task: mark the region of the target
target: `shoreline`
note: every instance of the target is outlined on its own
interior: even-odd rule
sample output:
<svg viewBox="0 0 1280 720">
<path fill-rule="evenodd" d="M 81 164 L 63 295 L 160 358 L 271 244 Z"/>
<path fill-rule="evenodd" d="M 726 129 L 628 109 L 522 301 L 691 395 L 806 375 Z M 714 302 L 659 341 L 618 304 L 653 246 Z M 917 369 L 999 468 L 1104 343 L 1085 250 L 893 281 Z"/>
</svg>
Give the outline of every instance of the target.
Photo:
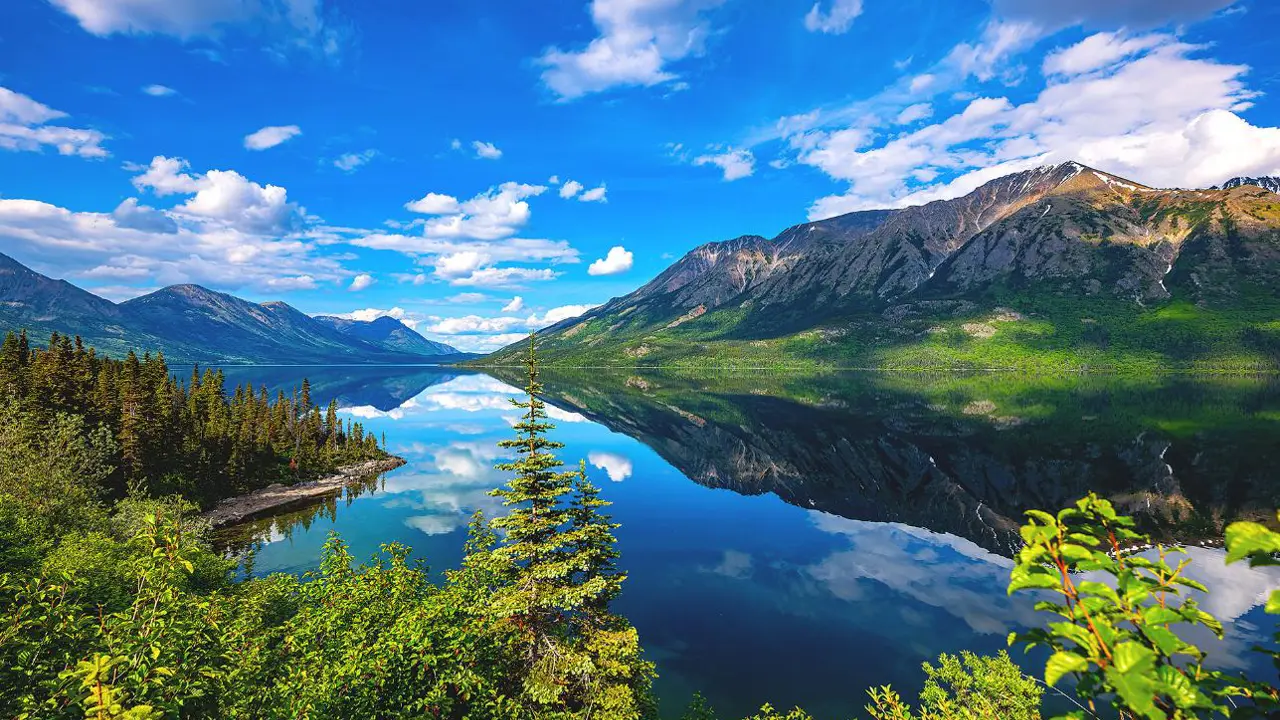
<svg viewBox="0 0 1280 720">
<path fill-rule="evenodd" d="M 299 503 L 322 498 L 341 491 L 351 484 L 403 466 L 408 462 L 397 455 L 386 458 L 338 468 L 333 474 L 322 478 L 290 485 L 275 484 L 247 494 L 224 499 L 199 517 L 210 523 L 211 528 L 216 529 L 238 524 Z"/>
</svg>

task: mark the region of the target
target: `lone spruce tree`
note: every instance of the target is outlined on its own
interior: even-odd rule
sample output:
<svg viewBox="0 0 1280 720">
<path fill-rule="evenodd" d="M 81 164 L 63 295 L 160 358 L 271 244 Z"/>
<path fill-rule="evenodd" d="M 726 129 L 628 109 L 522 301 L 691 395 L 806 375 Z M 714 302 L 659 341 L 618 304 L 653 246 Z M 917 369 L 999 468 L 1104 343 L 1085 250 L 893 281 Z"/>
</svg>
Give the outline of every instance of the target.
<svg viewBox="0 0 1280 720">
<path fill-rule="evenodd" d="M 652 715 L 652 664 L 642 659 L 637 632 L 622 618 L 609 612 L 609 604 L 618 594 L 625 576 L 617 569 L 614 531 L 618 526 L 599 511 L 610 504 L 599 498 L 599 490 L 588 481 L 583 463 L 575 471 L 562 471 L 563 464 L 553 452 L 564 445 L 545 436 L 554 427 L 548 420 L 538 370 L 535 340 L 531 335 L 526 360 L 526 398 L 511 402 L 525 412 L 514 426 L 517 438 L 500 442 L 501 447 L 517 451 L 516 459 L 496 467 L 515 474 L 504 487 L 493 491 L 510 510 L 491 524 L 506 533 L 501 543 L 490 552 L 502 581 L 493 593 L 491 611 L 516 626 L 524 694 L 537 708 L 535 717 L 550 719 L 589 717 L 604 720 L 634 720 Z"/>
</svg>

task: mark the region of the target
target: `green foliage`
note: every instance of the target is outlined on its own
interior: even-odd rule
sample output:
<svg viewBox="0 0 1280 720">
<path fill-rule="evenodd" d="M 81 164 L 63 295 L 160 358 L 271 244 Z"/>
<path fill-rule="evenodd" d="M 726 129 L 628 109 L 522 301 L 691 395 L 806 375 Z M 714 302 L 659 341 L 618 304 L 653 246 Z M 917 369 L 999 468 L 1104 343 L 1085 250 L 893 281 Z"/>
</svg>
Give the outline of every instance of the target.
<svg viewBox="0 0 1280 720">
<path fill-rule="evenodd" d="M 177 493 L 203 504 L 278 482 L 290 482 L 315 476 L 343 465 L 386 456 L 372 435 L 366 436 L 361 426 L 341 423 L 332 404 L 325 412 L 312 404 L 307 380 L 293 396 L 270 398 L 265 388 L 239 387 L 228 397 L 221 371 L 193 369 L 187 384 L 175 381 L 162 356 L 129 354 L 124 361 L 111 360 L 65 336 L 53 335 L 46 350 L 31 349 L 24 335 L 9 333 L 0 348 L 0 413 L 0 426 L 20 437 L 0 443 L 0 448 L 21 448 L 36 441 L 54 454 L 30 466 L 0 456 L 0 466 L 23 475 L 0 486 L 0 492 L 18 492 L 24 487 L 42 488 L 21 504 L 35 508 L 42 503 L 61 502 L 70 507 L 80 507 L 102 495 L 120 497 L 130 491 L 156 497 Z M 47 491 L 28 479 L 50 475 L 64 487 L 79 484 L 95 497 Z M 68 454 L 84 455 L 81 445 L 95 450 L 96 466 L 68 461 Z M 6 414 L 15 414 L 25 422 L 14 425 Z"/>
<path fill-rule="evenodd" d="M 959 656 L 941 654 L 937 666 L 925 662 L 923 668 L 928 678 L 919 699 L 918 708 L 914 713 L 890 687 L 869 689 L 872 702 L 866 709 L 873 720 L 1039 720 L 1042 688 L 1034 679 L 1025 675 L 1003 651 L 994 657 L 982 657 L 966 651 Z"/>
<path fill-rule="evenodd" d="M 1211 712 L 1227 713 L 1235 703 L 1233 698 L 1255 695 L 1228 676 L 1208 668 L 1204 651 L 1184 639 L 1188 630 L 1199 625 L 1222 637 L 1222 624 L 1187 595 L 1188 590 L 1208 591 L 1203 585 L 1185 576 L 1187 558 L 1172 567 L 1168 559 L 1184 550 L 1156 546 L 1156 560 L 1126 553 L 1126 548 L 1147 540 L 1133 530 L 1133 519 L 1117 514 L 1110 503 L 1092 494 L 1054 516 L 1041 511 L 1028 511 L 1029 521 L 1021 530 L 1025 545 L 1010 576 L 1009 593 L 1025 590 L 1049 591 L 1058 598 L 1036 602 L 1036 609 L 1059 617 L 1045 627 L 1010 636 L 1010 643 L 1047 647 L 1052 653 L 1045 666 L 1045 682 L 1052 687 L 1069 674 L 1076 680 L 1075 691 L 1091 712 L 1109 704 L 1122 718 L 1195 718 Z"/>
</svg>

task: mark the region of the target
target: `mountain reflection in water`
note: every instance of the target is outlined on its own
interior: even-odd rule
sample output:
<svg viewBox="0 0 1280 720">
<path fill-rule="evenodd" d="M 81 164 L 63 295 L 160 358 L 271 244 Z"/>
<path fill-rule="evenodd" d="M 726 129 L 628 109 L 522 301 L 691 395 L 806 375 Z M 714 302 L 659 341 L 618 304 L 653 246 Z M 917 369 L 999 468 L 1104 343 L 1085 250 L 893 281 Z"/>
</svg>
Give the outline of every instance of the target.
<svg viewBox="0 0 1280 720">
<path fill-rule="evenodd" d="M 701 377 L 548 372 L 542 378 L 566 462 L 585 458 L 616 518 L 628 583 L 618 606 L 637 626 L 660 672 L 659 692 L 670 711 L 700 689 L 727 718 L 745 716 L 764 702 L 803 705 L 819 717 L 855 717 L 865 702 L 861 688 L 889 683 L 910 694 L 922 683 L 919 663 L 942 652 L 998 650 L 1009 630 L 1038 622 L 1029 599 L 1004 594 L 1024 509 L 1061 507 L 1092 490 L 1109 497 L 1160 538 L 1195 543 L 1214 540 L 1231 519 L 1268 517 L 1280 501 L 1274 470 L 1280 458 L 1280 387 L 1267 379 L 1182 377 L 1128 381 L 1112 378 L 947 377 L 881 374 L 812 376 L 727 373 Z M 445 368 L 273 368 L 268 375 L 237 367 L 228 380 L 289 390 L 307 375 L 317 404 L 332 398 L 373 432 L 387 432 L 392 451 L 409 459 L 408 466 L 318 506 L 232 529 L 221 537 L 232 548 L 259 547 L 247 569 L 256 574 L 312 569 L 328 531 L 338 530 L 362 558 L 387 541 L 405 542 L 437 572 L 458 565 L 469 515 L 502 511 L 488 492 L 506 479 L 494 468 L 517 411 L 507 401 L 523 379 L 501 370 L 494 377 Z M 1191 547 L 1193 576 L 1215 588 L 1206 606 L 1229 622 L 1224 642 L 1201 639 L 1223 666 L 1251 663 L 1246 649 L 1274 625 L 1259 605 L 1280 574 L 1222 565 L 1220 549 Z"/>
</svg>

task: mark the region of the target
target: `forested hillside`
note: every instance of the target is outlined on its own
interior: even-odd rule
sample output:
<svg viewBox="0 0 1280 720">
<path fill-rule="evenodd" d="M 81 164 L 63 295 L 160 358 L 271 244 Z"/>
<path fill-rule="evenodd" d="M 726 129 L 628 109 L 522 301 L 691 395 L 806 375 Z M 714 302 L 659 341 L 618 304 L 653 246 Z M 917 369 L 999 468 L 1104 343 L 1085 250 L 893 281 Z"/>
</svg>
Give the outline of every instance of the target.
<svg viewBox="0 0 1280 720">
<path fill-rule="evenodd" d="M 21 336 L 9 336 L 0 363 L 0 702 L 0 715 L 21 718 L 152 720 L 162 718 L 448 718 L 452 720 L 657 720 L 653 665 L 645 658 L 637 631 L 610 607 L 625 585 L 607 502 L 587 477 L 584 463 L 566 472 L 558 458 L 531 350 L 526 389 L 503 468 L 511 476 L 494 493 L 507 508 L 504 517 L 473 517 L 462 565 L 436 583 L 407 547 L 393 543 L 367 564 L 357 565 L 341 538 L 330 536 L 317 572 L 235 581 L 231 561 L 211 551 L 194 505 L 178 494 L 155 499 L 144 481 L 166 455 L 157 436 L 126 429 L 167 409 L 182 431 L 172 437 L 192 453 L 171 462 L 230 461 L 233 434 L 271 439 L 284 427 L 297 444 L 308 437 L 320 458 L 378 449 L 353 427 L 347 441 L 301 397 L 257 405 L 249 393 L 228 401 L 213 390 L 216 374 L 203 376 L 191 389 L 170 382 L 161 359 L 107 361 L 63 338 L 53 338 L 50 351 L 31 352 Z M 923 668 L 928 678 L 916 709 L 888 687 L 868 690 L 867 716 L 876 720 L 1039 720 L 1045 687 L 1091 717 L 1147 718 L 1264 717 L 1280 708 L 1273 684 L 1234 676 L 1211 665 L 1188 631 L 1223 635 L 1220 622 L 1199 607 L 1192 591 L 1209 591 L 1172 564 L 1176 549 L 1130 554 L 1148 542 L 1109 502 L 1091 495 L 1055 515 L 1032 510 L 1008 590 L 1060 598 L 1036 605 L 1057 621 L 1009 638 L 1011 644 L 1048 647 L 1043 685 L 1004 654 L 945 656 Z M 1280 535 L 1247 521 L 1226 528 L 1227 562 L 1277 563 Z M 680 720 L 717 720 L 716 712 L 697 695 Z M 779 712 L 767 706 L 749 720 L 812 720 L 803 710 Z M 123 477 L 129 497 L 111 503 L 112 477 Z M 318 438 L 333 438 L 339 450 L 326 454 Z M 1280 612 L 1279 591 L 1267 601 L 1268 612 Z M 331 428 L 327 435 L 298 427 Z M 181 477 L 184 465 L 164 467 Z"/>
<path fill-rule="evenodd" d="M 179 494 L 202 505 L 271 484 L 311 478 L 344 465 L 385 456 L 374 437 L 365 435 L 361 424 L 338 419 L 336 402 L 323 409 L 312 404 L 309 383 L 304 379 L 294 394 L 270 397 L 265 390 L 240 385 L 228 396 L 221 371 L 192 369 L 186 382 L 176 380 L 162 355 L 128 353 L 124 360 L 106 359 L 77 339 L 53 334 L 46 349 L 34 349 L 26 334 L 9 332 L 0 348 L 0 401 L 9 415 L 8 432 L 38 434 L 72 417 L 87 430 L 101 435 L 111 448 L 100 490 L 108 497 L 118 498 L 128 494 L 148 496 Z"/>
</svg>

